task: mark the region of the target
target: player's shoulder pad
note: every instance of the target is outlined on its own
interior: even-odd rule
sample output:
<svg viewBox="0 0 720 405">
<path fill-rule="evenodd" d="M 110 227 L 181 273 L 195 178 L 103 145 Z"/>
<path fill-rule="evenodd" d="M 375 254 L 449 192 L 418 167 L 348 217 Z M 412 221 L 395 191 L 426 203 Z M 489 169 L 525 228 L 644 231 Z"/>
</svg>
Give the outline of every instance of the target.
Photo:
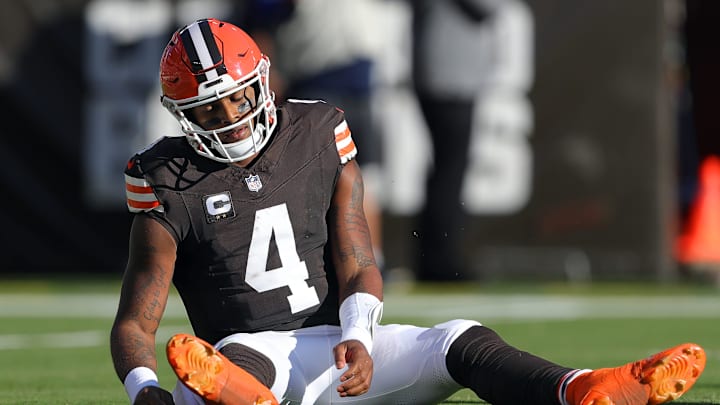
<svg viewBox="0 0 720 405">
<path fill-rule="evenodd" d="M 290 115 L 293 120 L 302 119 L 309 119 L 313 121 L 316 126 L 324 124 L 326 122 L 334 120 L 337 121 L 344 119 L 344 112 L 336 106 L 319 99 L 288 99 L 282 106 L 286 113 Z"/>
<path fill-rule="evenodd" d="M 165 165 L 167 161 L 184 155 L 187 151 L 188 145 L 187 140 L 183 137 L 162 137 L 147 146 L 134 154 L 130 159 L 126 171 L 126 175 L 130 171 L 140 175 L 151 172 L 161 166 Z"/>
<path fill-rule="evenodd" d="M 289 99 L 285 105 L 289 110 L 289 112 L 297 117 L 301 116 L 305 119 L 311 119 L 312 123 L 311 127 L 323 131 L 326 127 L 328 131 L 332 131 L 339 156 L 342 164 L 346 163 L 357 155 L 357 149 L 352 138 L 350 129 L 345 119 L 344 111 L 337 107 L 320 100 Z"/>
</svg>

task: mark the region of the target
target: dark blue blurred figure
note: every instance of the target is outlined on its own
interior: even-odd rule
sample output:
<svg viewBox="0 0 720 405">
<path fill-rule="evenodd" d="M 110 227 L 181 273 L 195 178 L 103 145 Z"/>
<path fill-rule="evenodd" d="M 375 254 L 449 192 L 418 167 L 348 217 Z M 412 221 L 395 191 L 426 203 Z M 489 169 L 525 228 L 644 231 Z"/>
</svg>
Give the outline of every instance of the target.
<svg viewBox="0 0 720 405">
<path fill-rule="evenodd" d="M 483 66 L 487 64 L 482 53 L 474 51 L 480 41 L 481 27 L 492 10 L 493 0 L 410 0 L 413 11 L 413 84 L 431 137 L 433 152 L 433 164 L 427 180 L 425 206 L 420 216 L 419 237 L 420 249 L 418 253 L 416 275 L 419 280 L 432 281 L 458 281 L 469 278 L 464 259 L 464 228 L 467 216 L 460 199 L 464 176 L 467 168 L 475 98 L 484 82 L 481 72 L 485 70 Z"/>
</svg>

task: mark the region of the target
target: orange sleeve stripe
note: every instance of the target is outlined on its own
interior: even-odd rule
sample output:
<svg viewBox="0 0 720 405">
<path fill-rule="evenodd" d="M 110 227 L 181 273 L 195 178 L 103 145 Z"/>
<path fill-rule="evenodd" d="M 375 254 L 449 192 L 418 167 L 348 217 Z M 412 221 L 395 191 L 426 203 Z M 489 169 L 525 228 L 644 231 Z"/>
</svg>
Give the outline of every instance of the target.
<svg viewBox="0 0 720 405">
<path fill-rule="evenodd" d="M 138 186 L 127 183 L 126 184 L 126 190 L 132 192 L 142 194 L 146 194 L 153 193 L 152 187 L 150 186 Z"/>
<path fill-rule="evenodd" d="M 149 201 L 147 202 L 128 199 L 127 198 L 127 202 L 128 206 L 133 208 L 140 209 L 151 209 L 156 207 L 160 205 L 159 201 L 155 200 L 156 201 Z"/>
<path fill-rule="evenodd" d="M 342 158 L 343 157 L 347 155 L 350 154 L 356 149 L 355 145 L 353 141 L 351 141 L 350 144 L 339 150 L 339 154 Z"/>
<path fill-rule="evenodd" d="M 337 142 L 341 142 L 346 139 L 351 135 L 351 132 L 349 128 L 347 126 L 344 131 L 335 134 L 336 143 Z"/>
</svg>

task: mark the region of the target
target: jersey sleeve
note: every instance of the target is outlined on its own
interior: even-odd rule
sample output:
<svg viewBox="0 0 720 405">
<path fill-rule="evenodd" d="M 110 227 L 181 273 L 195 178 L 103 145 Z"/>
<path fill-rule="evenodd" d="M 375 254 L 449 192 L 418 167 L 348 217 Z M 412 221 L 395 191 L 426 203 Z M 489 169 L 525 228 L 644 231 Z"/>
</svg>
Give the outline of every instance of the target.
<svg viewBox="0 0 720 405">
<path fill-rule="evenodd" d="M 151 185 L 147 182 L 136 163 L 136 157 L 133 157 L 128 163 L 125 172 L 125 185 L 127 204 L 129 211 L 133 213 L 146 212 L 152 211 L 163 212 L 164 208 L 157 197 Z"/>
<path fill-rule="evenodd" d="M 357 149 L 353 140 L 350 129 L 344 117 L 341 122 L 334 128 L 335 142 L 340 158 L 341 164 L 345 164 L 357 156 Z"/>
</svg>

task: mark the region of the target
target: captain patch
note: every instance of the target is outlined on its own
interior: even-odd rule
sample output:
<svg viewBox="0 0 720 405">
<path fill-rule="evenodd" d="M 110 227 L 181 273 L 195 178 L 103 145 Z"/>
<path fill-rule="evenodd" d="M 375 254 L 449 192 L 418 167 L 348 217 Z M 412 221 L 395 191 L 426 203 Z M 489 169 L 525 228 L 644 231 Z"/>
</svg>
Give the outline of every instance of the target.
<svg viewBox="0 0 720 405">
<path fill-rule="evenodd" d="M 218 194 L 203 196 L 203 205 L 206 215 L 206 219 L 208 223 L 214 223 L 220 220 L 235 217 L 236 214 L 233 205 L 231 196 L 229 190 Z"/>
</svg>

